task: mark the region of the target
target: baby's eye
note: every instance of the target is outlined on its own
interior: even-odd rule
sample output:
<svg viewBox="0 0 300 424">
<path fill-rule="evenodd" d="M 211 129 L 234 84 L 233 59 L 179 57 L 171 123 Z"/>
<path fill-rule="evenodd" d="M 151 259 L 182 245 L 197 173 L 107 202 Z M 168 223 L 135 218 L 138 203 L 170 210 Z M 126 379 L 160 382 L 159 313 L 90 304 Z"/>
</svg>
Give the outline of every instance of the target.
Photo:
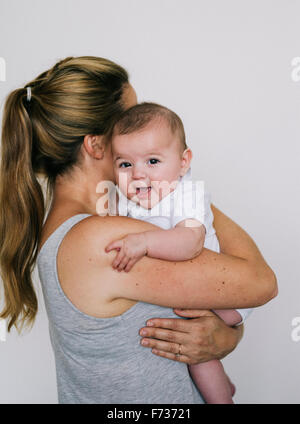
<svg viewBox="0 0 300 424">
<path fill-rule="evenodd" d="M 152 158 L 147 161 L 152 165 L 154 165 L 160 162 L 158 159 Z"/>
<path fill-rule="evenodd" d="M 126 168 L 132 165 L 128 162 L 123 162 L 119 164 L 119 168 Z"/>
</svg>

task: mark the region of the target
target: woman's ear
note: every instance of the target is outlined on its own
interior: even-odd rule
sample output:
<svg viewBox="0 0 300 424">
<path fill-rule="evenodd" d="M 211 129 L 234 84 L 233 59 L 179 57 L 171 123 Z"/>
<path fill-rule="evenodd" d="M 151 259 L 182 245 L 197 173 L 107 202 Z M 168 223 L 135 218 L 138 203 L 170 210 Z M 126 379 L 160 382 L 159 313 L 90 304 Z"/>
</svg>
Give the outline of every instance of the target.
<svg viewBox="0 0 300 424">
<path fill-rule="evenodd" d="M 185 149 L 183 153 L 182 153 L 181 166 L 180 176 L 184 176 L 190 167 L 190 165 L 192 158 L 192 152 L 190 148 L 186 148 L 188 149 Z"/>
<path fill-rule="evenodd" d="M 104 136 L 96 135 L 86 135 L 83 142 L 83 146 L 85 150 L 92 158 L 99 159 L 103 159 L 105 149 Z"/>
</svg>

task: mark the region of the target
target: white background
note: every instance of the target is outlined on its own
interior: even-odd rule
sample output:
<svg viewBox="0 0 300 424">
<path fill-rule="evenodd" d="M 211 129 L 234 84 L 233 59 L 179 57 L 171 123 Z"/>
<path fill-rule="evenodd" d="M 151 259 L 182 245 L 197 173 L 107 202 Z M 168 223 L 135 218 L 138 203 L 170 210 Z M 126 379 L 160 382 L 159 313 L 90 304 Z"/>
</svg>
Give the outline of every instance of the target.
<svg viewBox="0 0 300 424">
<path fill-rule="evenodd" d="M 290 0 L 133 0 L 0 0 L 0 56 L 6 60 L 6 82 L 0 82 L 1 106 L 5 97 L 12 89 L 23 86 L 58 60 L 70 55 L 93 55 L 106 57 L 119 63 L 128 69 L 139 99 L 158 102 L 172 108 L 183 118 L 189 144 L 194 153 L 193 171 L 196 178 L 205 180 L 212 194 L 214 203 L 249 232 L 276 273 L 279 285 L 279 296 L 270 303 L 256 310 L 247 323 L 244 337 L 238 348 L 224 361 L 225 368 L 237 387 L 236 403 L 300 403 L 300 343 L 292 340 L 292 318 L 300 316 L 300 273 L 299 268 L 300 234 L 298 219 L 300 215 L 299 181 L 300 83 L 291 79 L 292 59 L 300 55 L 300 1 Z M 48 324 L 37 279 L 40 307 L 34 329 L 20 337 L 14 331 L 7 336 L 6 342 L 0 342 L 0 403 L 57 403 L 54 362 L 48 334 Z"/>
</svg>

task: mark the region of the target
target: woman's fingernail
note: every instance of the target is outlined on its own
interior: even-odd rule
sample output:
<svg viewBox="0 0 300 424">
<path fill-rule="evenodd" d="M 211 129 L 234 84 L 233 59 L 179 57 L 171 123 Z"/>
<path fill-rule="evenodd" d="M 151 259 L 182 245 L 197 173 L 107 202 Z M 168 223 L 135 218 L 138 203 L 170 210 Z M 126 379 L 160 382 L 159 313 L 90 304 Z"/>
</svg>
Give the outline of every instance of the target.
<svg viewBox="0 0 300 424">
<path fill-rule="evenodd" d="M 151 321 L 148 321 L 147 324 L 147 326 L 152 326 L 155 324 Z"/>
<path fill-rule="evenodd" d="M 142 345 L 146 346 L 149 345 L 149 341 L 144 339 L 143 341 L 142 339 Z"/>
<path fill-rule="evenodd" d="M 141 330 L 140 333 L 140 335 L 144 336 L 145 334 L 146 336 L 146 331 L 145 330 Z"/>
</svg>

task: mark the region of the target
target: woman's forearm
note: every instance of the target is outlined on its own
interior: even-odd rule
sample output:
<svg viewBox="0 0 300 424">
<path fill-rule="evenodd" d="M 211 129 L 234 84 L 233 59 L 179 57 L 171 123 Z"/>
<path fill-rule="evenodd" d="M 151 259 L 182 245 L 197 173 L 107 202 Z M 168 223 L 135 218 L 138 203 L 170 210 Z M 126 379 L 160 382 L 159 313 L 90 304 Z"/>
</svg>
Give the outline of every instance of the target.
<svg viewBox="0 0 300 424">
<path fill-rule="evenodd" d="M 212 208 L 214 215 L 214 226 L 216 230 L 220 245 L 221 251 L 224 254 L 244 259 L 248 263 L 250 272 L 255 270 L 257 282 L 260 282 L 263 295 L 262 299 L 264 303 L 276 296 L 278 292 L 276 276 L 269 266 L 267 264 L 255 243 L 247 233 L 239 226 L 214 206 L 212 204 Z"/>
<path fill-rule="evenodd" d="M 167 307 L 197 309 L 234 309 L 260 306 L 275 296 L 270 287 L 272 285 L 271 278 L 265 276 L 265 272 L 257 271 L 258 263 L 211 251 L 203 248 L 202 254 L 192 260 L 181 262 L 171 262 L 145 257 L 136 264 L 129 273 L 117 273 L 111 270 L 111 257 L 108 262 L 106 269 L 101 271 L 101 276 L 110 282 L 110 290 L 113 299 L 118 298 L 125 298 L 159 305 Z"/>
</svg>

